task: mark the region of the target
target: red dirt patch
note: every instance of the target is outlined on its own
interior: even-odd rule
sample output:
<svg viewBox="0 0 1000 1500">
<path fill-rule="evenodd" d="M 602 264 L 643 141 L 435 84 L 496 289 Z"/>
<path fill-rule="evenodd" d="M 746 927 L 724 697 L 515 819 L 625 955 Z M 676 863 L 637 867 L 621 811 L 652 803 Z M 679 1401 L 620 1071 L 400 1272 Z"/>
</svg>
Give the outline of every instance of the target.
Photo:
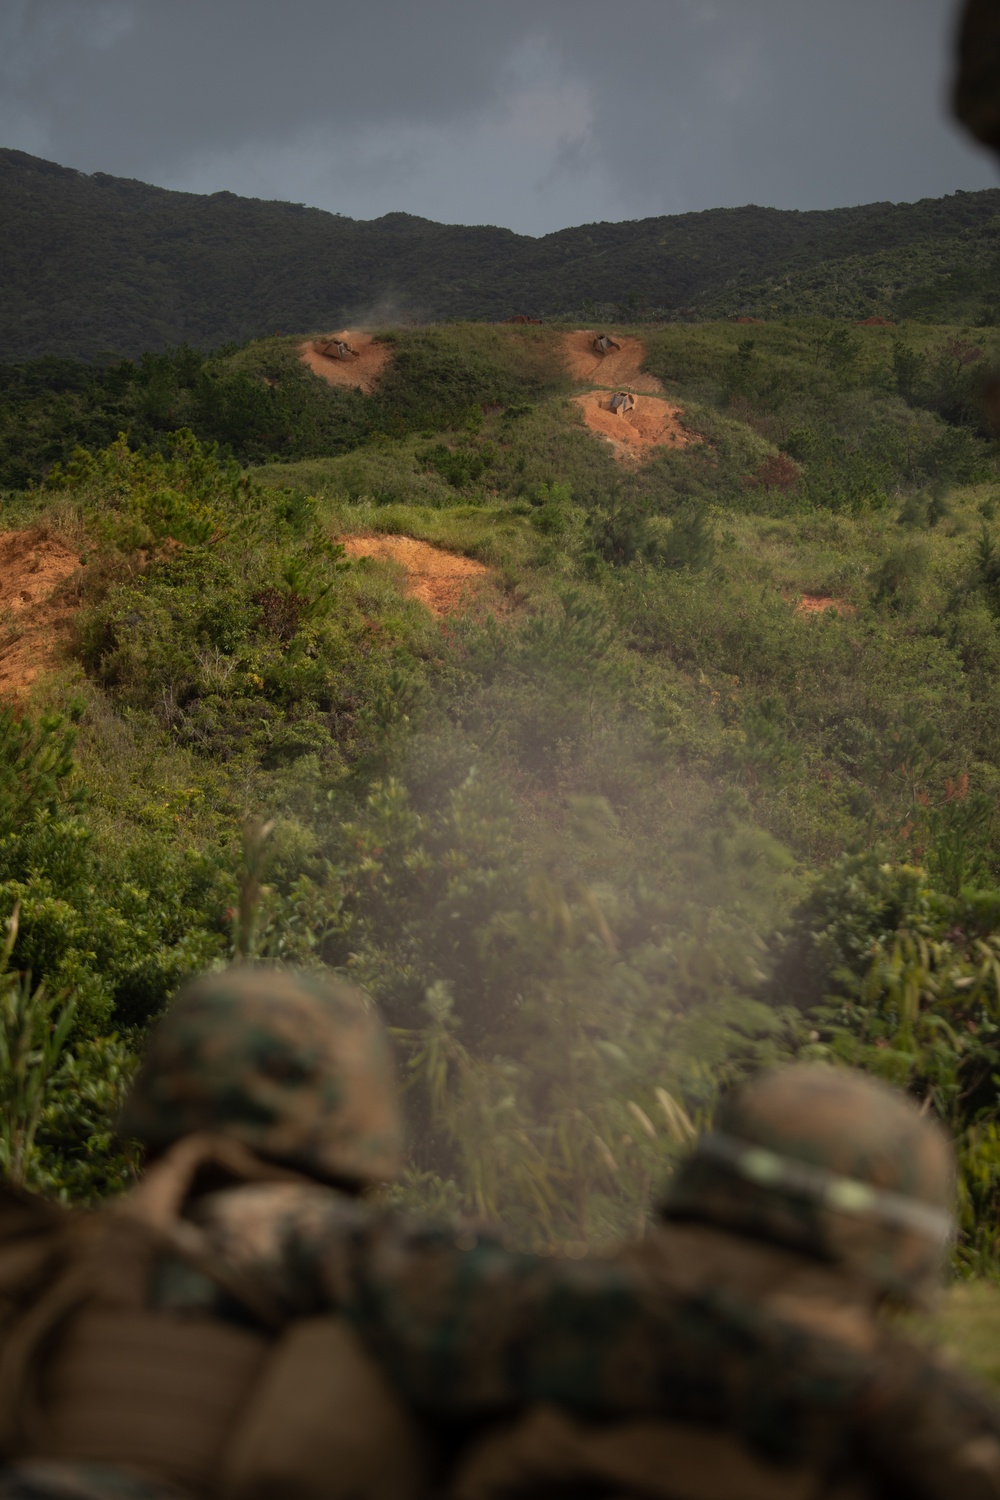
<svg viewBox="0 0 1000 1500">
<path fill-rule="evenodd" d="M 60 584 L 80 566 L 79 556 L 58 540 L 38 529 L 0 533 L 0 697 L 23 697 L 41 674 L 55 664 L 58 637 L 73 613 L 72 607 L 53 598 Z"/>
<path fill-rule="evenodd" d="M 795 604 L 795 613 L 800 616 L 813 616 L 824 613 L 829 610 L 833 610 L 840 615 L 850 617 L 856 613 L 856 607 L 847 601 L 833 597 L 810 594 L 803 594 Z"/>
<path fill-rule="evenodd" d="M 651 450 L 657 447 L 681 448 L 704 440 L 700 436 L 684 427 L 681 408 L 661 398 L 640 396 L 632 410 L 618 414 L 609 409 L 609 397 L 602 392 L 594 391 L 571 398 L 582 411 L 587 428 L 612 444 L 616 457 L 625 462 L 638 462 Z"/>
<path fill-rule="evenodd" d="M 437 618 L 458 612 L 470 603 L 478 587 L 489 575 L 489 569 L 474 559 L 442 549 L 409 537 L 382 535 L 370 537 L 345 536 L 338 539 L 350 558 L 366 557 L 398 563 L 406 573 L 406 594 L 421 601 Z"/>
<path fill-rule="evenodd" d="M 870 327 L 893 327 L 897 326 L 895 322 L 881 317 L 875 316 L 862 320 L 858 320 L 855 326 Z"/>
<path fill-rule="evenodd" d="M 645 347 L 641 339 L 614 334 L 610 335 L 622 347 L 603 356 L 594 352 L 593 343 L 598 334 L 592 330 L 569 333 L 563 337 L 564 360 L 573 379 L 610 388 L 623 386 L 640 393 L 662 393 L 663 387 L 657 378 L 640 370 L 645 356 Z"/>
<path fill-rule="evenodd" d="M 332 385 L 346 386 L 371 393 L 381 372 L 391 357 L 390 345 L 373 341 L 370 335 L 358 330 L 346 330 L 303 343 L 299 350 L 301 360 L 316 374 Z M 320 354 L 314 345 L 343 339 L 356 352 L 356 356 L 342 360 Z"/>
</svg>

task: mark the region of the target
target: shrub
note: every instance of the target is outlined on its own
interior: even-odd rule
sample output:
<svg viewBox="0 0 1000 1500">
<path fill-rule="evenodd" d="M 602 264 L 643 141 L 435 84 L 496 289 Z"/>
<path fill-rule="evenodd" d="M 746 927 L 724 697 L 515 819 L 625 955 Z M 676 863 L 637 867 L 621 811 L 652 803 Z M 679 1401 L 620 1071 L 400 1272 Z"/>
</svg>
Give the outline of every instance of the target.
<svg viewBox="0 0 1000 1500">
<path fill-rule="evenodd" d="M 777 489 L 787 491 L 794 488 L 799 478 L 799 470 L 790 458 L 783 454 L 774 454 L 765 459 L 752 476 L 743 481 L 746 488 L 754 488 Z"/>
<path fill-rule="evenodd" d="M 919 599 L 920 589 L 926 577 L 929 566 L 929 555 L 925 544 L 918 541 L 906 541 L 890 549 L 874 574 L 874 601 L 900 612 L 912 609 Z"/>
</svg>

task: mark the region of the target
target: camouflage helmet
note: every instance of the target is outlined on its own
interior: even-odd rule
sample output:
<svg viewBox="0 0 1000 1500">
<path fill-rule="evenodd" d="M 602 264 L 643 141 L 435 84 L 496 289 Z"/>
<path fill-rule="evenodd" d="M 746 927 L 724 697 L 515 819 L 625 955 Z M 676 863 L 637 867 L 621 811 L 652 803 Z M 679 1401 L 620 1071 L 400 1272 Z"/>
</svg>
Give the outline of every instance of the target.
<svg viewBox="0 0 1000 1500">
<path fill-rule="evenodd" d="M 958 67 L 955 79 L 953 98 L 955 113 L 973 136 L 996 152 L 1000 152 L 1000 0 L 968 0 L 963 11 L 958 34 Z"/>
<path fill-rule="evenodd" d="M 155 1155 L 192 1132 L 219 1132 L 238 1140 L 264 1158 L 322 1180 L 362 1185 L 394 1179 L 401 1165 L 402 1137 L 386 1040 L 380 1021 L 359 991 L 341 980 L 273 968 L 234 968 L 204 975 L 184 987 L 154 1030 L 145 1057 L 123 1109 L 119 1127 L 122 1134 L 139 1140 Z"/>
<path fill-rule="evenodd" d="M 800 1064 L 760 1075 L 724 1102 L 716 1131 L 701 1138 L 672 1185 L 664 1210 L 669 1218 L 692 1218 L 778 1242 L 845 1266 L 899 1301 L 920 1303 L 930 1299 L 940 1282 L 944 1257 L 952 1238 L 955 1171 L 952 1149 L 943 1131 L 903 1095 L 863 1073 L 818 1065 Z"/>
</svg>

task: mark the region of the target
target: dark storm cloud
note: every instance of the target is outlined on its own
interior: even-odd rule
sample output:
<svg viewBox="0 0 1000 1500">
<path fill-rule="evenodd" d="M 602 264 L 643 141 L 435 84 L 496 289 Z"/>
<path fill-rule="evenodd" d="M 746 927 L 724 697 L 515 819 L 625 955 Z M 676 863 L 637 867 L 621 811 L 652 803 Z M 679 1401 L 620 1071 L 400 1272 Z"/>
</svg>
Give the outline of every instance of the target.
<svg viewBox="0 0 1000 1500">
<path fill-rule="evenodd" d="M 940 0 L 607 0 L 246 0 L 4 0 L 0 10 L 0 141 L 73 165 L 200 191 L 220 189 L 304 201 L 364 217 L 400 208 L 452 221 L 505 223 L 532 233 L 587 219 L 629 217 L 751 201 L 798 208 L 929 195 L 993 184 L 993 168 L 947 124 L 942 104 L 952 4 Z"/>
</svg>

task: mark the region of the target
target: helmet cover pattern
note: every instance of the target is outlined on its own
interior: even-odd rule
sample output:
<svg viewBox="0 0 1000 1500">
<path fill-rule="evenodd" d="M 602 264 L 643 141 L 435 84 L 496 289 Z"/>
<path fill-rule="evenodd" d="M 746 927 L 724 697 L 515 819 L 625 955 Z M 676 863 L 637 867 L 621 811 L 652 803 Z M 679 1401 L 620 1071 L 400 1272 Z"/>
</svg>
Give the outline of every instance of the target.
<svg viewBox="0 0 1000 1500">
<path fill-rule="evenodd" d="M 402 1133 L 385 1033 L 371 1005 L 357 989 L 341 980 L 319 974 L 266 968 L 235 968 L 204 975 L 182 988 L 155 1030 L 119 1121 L 119 1130 L 157 1154 L 192 1132 L 220 1132 L 236 1139 L 266 1159 L 325 1181 L 371 1184 L 394 1179 L 401 1167 Z"/>
<path fill-rule="evenodd" d="M 723 1103 L 716 1132 L 704 1138 L 678 1172 L 663 1209 L 668 1217 L 697 1219 L 777 1242 L 846 1266 L 903 1302 L 927 1302 L 940 1283 L 944 1259 L 951 1240 L 955 1184 L 954 1154 L 944 1132 L 903 1095 L 862 1072 L 801 1063 L 758 1076 Z"/>
</svg>

